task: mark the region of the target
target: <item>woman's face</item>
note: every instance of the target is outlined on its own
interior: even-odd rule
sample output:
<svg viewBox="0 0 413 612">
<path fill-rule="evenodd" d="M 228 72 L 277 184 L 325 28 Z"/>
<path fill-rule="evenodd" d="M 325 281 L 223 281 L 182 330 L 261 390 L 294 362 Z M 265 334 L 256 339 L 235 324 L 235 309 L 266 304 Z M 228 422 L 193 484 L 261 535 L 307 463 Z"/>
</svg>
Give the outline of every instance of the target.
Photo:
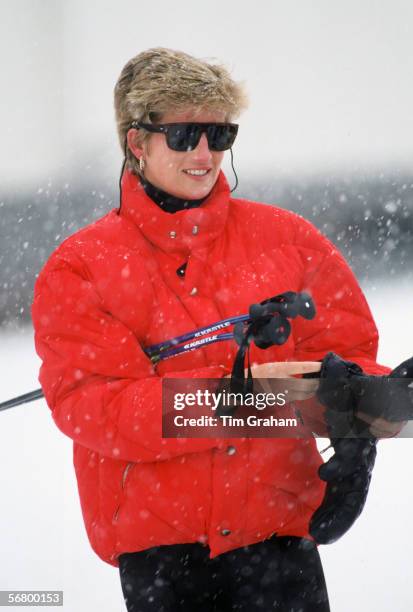
<svg viewBox="0 0 413 612">
<path fill-rule="evenodd" d="M 147 180 L 157 187 L 171 194 L 184 199 L 200 199 L 208 195 L 217 180 L 224 153 L 209 150 L 206 134 L 203 133 L 197 147 L 191 151 L 179 152 L 173 150 L 168 147 L 165 134 L 152 132 L 140 147 L 136 143 L 137 129 L 130 129 L 127 136 L 129 147 L 138 159 L 142 156 L 145 162 L 144 175 Z M 226 122 L 225 112 L 215 111 L 203 111 L 189 110 L 184 112 L 171 112 L 165 113 L 160 123 L 199 122 Z M 203 174 L 191 175 L 194 170 L 203 172 Z"/>
</svg>

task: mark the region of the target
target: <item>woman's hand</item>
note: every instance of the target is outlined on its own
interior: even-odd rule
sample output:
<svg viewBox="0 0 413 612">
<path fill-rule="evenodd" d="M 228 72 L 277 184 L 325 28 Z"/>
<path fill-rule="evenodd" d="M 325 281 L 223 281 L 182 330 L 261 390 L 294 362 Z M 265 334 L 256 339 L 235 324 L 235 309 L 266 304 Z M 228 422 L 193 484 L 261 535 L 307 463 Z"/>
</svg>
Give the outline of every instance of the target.
<svg viewBox="0 0 413 612">
<path fill-rule="evenodd" d="M 321 363 L 316 361 L 308 361 L 304 362 L 271 362 L 260 364 L 251 365 L 252 374 L 254 378 L 289 378 L 297 374 L 312 373 L 319 372 L 321 368 Z M 248 370 L 245 368 L 245 376 L 248 376 Z M 231 373 L 225 377 L 226 378 L 231 378 Z"/>
<path fill-rule="evenodd" d="M 398 422 L 392 422 L 385 419 L 381 417 L 374 417 L 362 411 L 355 412 L 357 417 L 370 425 L 369 430 L 372 435 L 377 438 L 386 438 L 393 437 L 399 434 L 402 429 L 404 428 L 408 421 Z"/>
<path fill-rule="evenodd" d="M 251 367 L 252 376 L 256 382 L 256 386 L 260 386 L 263 392 L 275 394 L 283 392 L 287 392 L 289 401 L 296 401 L 308 399 L 314 395 L 318 388 L 319 383 L 319 379 L 304 379 L 294 378 L 295 375 L 320 371 L 321 363 L 319 362 L 307 361 L 309 362 L 271 362 L 253 365 Z M 248 371 L 246 368 L 244 376 L 248 377 Z M 230 374 L 224 378 L 231 378 Z M 286 383 L 285 379 L 289 379 Z"/>
<path fill-rule="evenodd" d="M 307 361 L 303 362 L 271 362 L 253 365 L 251 369 L 254 378 L 289 378 L 295 375 L 307 373 L 319 372 L 321 368 L 321 363 L 316 361 Z"/>
</svg>

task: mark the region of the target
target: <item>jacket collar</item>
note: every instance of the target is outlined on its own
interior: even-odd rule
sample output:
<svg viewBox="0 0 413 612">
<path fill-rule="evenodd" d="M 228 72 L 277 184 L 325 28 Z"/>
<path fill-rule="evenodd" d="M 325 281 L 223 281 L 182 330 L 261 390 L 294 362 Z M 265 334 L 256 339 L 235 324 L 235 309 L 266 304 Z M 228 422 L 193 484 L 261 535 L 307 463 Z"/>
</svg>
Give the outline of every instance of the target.
<svg viewBox="0 0 413 612">
<path fill-rule="evenodd" d="M 158 188 L 151 183 L 144 177 L 138 177 L 147 195 L 163 210 L 171 214 L 173 214 L 180 210 L 182 210 L 199 207 L 207 198 L 209 194 L 201 199 L 193 200 L 186 200 L 168 193 Z"/>
<path fill-rule="evenodd" d="M 119 214 L 133 222 L 150 242 L 166 252 L 182 252 L 186 253 L 205 246 L 216 239 L 223 231 L 227 220 L 230 192 L 228 184 L 222 170 L 210 194 L 200 207 L 177 211 L 171 214 L 162 210 L 146 193 L 141 183 L 135 174 L 126 169 L 123 174 L 121 181 L 121 206 Z"/>
</svg>

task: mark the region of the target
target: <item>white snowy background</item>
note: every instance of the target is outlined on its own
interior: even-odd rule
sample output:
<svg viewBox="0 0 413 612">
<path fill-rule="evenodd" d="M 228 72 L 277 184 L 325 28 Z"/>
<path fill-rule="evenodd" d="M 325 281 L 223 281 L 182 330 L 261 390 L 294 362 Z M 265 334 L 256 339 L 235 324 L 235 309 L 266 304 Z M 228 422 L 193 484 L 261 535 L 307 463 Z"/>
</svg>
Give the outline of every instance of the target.
<svg viewBox="0 0 413 612">
<path fill-rule="evenodd" d="M 294 1 L 262 0 L 258 3 L 211 0 L 206 4 L 184 1 L 147 3 L 101 0 L 1 0 L 0 51 L 2 69 L 0 107 L 0 184 L 16 192 L 24 187 L 35 190 L 51 181 L 83 181 L 79 172 L 104 174 L 108 181 L 117 181 L 121 154 L 115 134 L 111 91 L 122 66 L 130 57 L 149 46 L 171 46 L 202 57 L 216 57 L 227 63 L 237 78 L 246 80 L 252 105 L 243 118 L 235 155 L 240 178 L 256 175 L 286 176 L 374 171 L 391 168 L 411 170 L 413 109 L 413 3 L 401 0 Z M 0 539 L 1 555 L 0 589 L 63 589 L 67 612 L 124 612 L 124 607 L 117 570 L 101 561 L 90 549 L 83 526 L 72 463 L 71 441 L 58 431 L 43 400 L 0 413 L 0 452 L 1 470 Z M 369 497 L 364 513 L 349 534 L 333 546 L 320 548 L 333 612 L 409 612 L 413 609 L 412 440 L 381 441 Z M 413 354 L 413 291 L 406 281 L 367 279 L 364 286 L 381 334 L 380 362 L 393 366 Z M 31 329 L 23 327 L 19 333 L 0 333 L 0 401 L 36 388 L 39 362 L 34 352 Z"/>
<path fill-rule="evenodd" d="M 246 81 L 251 103 L 242 120 L 234 158 L 241 173 L 279 176 L 287 174 L 377 169 L 390 166 L 410 169 L 413 151 L 413 87 L 413 4 L 408 0 L 312 0 L 260 0 L 254 4 L 243 0 L 209 0 L 203 6 L 190 0 L 143 2 L 128 0 L 1 0 L 0 53 L 2 71 L 0 105 L 0 163 L 2 183 L 44 185 L 63 177 L 67 182 L 83 180 L 79 168 L 88 175 L 102 169 L 113 179 L 117 179 L 121 155 L 113 120 L 113 87 L 126 61 L 144 49 L 156 46 L 177 48 L 197 56 L 221 60 L 231 69 L 235 78 Z"/>
</svg>

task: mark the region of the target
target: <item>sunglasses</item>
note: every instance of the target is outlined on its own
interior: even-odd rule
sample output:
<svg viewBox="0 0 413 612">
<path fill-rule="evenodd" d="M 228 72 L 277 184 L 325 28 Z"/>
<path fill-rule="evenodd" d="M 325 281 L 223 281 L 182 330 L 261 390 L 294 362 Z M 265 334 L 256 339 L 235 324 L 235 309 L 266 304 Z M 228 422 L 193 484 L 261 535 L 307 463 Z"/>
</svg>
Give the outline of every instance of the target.
<svg viewBox="0 0 413 612">
<path fill-rule="evenodd" d="M 207 138 L 208 146 L 211 151 L 224 151 L 230 149 L 234 142 L 238 131 L 238 124 L 228 123 L 179 123 L 157 124 L 151 124 L 134 121 L 130 127 L 137 128 L 142 128 L 150 132 L 165 133 L 168 147 L 172 150 L 182 152 L 194 150 L 198 145 L 202 134 L 205 133 Z"/>
</svg>

